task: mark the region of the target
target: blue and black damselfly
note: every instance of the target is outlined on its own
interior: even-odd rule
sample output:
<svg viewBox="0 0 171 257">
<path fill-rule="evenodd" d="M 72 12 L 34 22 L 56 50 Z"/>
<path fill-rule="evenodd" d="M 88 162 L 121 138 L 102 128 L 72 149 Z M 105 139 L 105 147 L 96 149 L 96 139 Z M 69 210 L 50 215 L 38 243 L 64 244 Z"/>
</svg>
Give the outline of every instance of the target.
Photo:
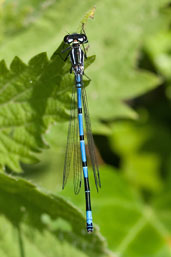
<svg viewBox="0 0 171 257">
<path fill-rule="evenodd" d="M 71 68 L 70 72 L 74 71 L 75 77 L 75 85 L 72 90 L 71 110 L 71 114 L 68 131 L 67 145 L 66 149 L 64 166 L 63 177 L 63 189 L 65 187 L 69 173 L 73 172 L 74 191 L 77 195 L 80 190 L 82 182 L 82 172 L 84 176 L 85 197 L 86 203 L 86 212 L 87 232 L 93 232 L 93 226 L 91 205 L 90 190 L 88 172 L 86 152 L 83 123 L 83 114 L 84 116 L 86 131 L 85 135 L 87 138 L 88 149 L 94 175 L 95 183 L 97 190 L 101 185 L 98 166 L 97 160 L 95 152 L 95 147 L 91 129 L 91 125 L 88 108 L 86 91 L 83 83 L 84 67 L 84 58 L 87 58 L 85 50 L 84 44 L 88 42 L 86 34 L 78 34 L 75 33 L 64 36 L 64 42 L 70 46 L 63 51 L 68 51 L 67 55 L 65 59 L 66 61 L 70 57 L 71 64 Z M 83 48 L 82 50 L 81 45 Z"/>
</svg>

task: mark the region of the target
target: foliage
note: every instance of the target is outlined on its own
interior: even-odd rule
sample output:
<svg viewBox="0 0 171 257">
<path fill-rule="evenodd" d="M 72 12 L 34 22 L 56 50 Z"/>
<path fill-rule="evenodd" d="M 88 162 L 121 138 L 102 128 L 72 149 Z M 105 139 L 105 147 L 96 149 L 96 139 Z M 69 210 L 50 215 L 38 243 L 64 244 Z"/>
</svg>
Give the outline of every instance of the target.
<svg viewBox="0 0 171 257">
<path fill-rule="evenodd" d="M 114 117 L 136 117 L 136 114 L 122 101 L 141 94 L 157 86 L 161 82 L 154 74 L 144 71 L 135 70 L 139 49 L 148 36 L 167 26 L 169 18 L 167 14 L 159 12 L 159 8 L 165 5 L 168 1 L 149 1 L 144 0 L 135 4 L 124 0 L 118 0 L 114 2 L 110 0 L 100 2 L 97 6 L 96 21 L 91 28 L 87 26 L 87 32 L 91 42 L 91 47 L 98 57 L 96 61 L 96 66 L 88 71 L 93 81 L 93 85 L 89 91 L 90 106 L 92 117 L 96 119 L 95 123 L 100 119 L 108 119 Z M 45 6 L 38 0 L 35 4 L 31 5 L 32 13 L 25 16 L 20 34 L 16 32 L 12 37 L 8 35 L 1 44 L 0 55 L 5 57 L 8 61 L 12 59 L 14 51 L 21 58 L 28 61 L 31 56 L 41 51 L 46 51 L 51 54 L 57 43 L 61 42 L 65 30 L 70 31 L 74 31 L 78 26 L 78 22 L 89 7 L 90 8 L 95 1 L 86 1 L 86 4 L 78 2 L 76 6 L 74 0 L 47 2 Z M 25 0 L 25 5 L 20 7 L 29 6 L 29 2 Z M 104 102 L 102 109 L 98 102 Z M 24 20 L 33 20 L 29 24 Z M 68 15 L 69 9 L 74 10 Z M 98 132 L 97 125 L 95 131 Z M 27 28 L 24 23 L 28 24 Z M 58 27 L 58 35 L 56 31 Z"/>
<path fill-rule="evenodd" d="M 69 117 L 64 108 L 69 108 L 70 106 L 68 91 L 70 91 L 70 84 L 73 79 L 68 73 L 69 68 L 67 64 L 65 64 L 57 53 L 61 51 L 59 47 L 50 61 L 44 52 L 34 57 L 30 60 L 28 65 L 26 65 L 16 56 L 10 66 L 10 70 L 7 69 L 4 61 L 1 62 L 0 67 L 0 73 L 1 77 L 0 84 L 0 90 L 1 94 L 0 101 L 1 108 L 0 113 L 1 118 L 0 121 L 1 128 L 0 137 L 1 142 L 0 149 L 1 154 L 0 158 L 0 162 L 2 166 L 8 165 L 8 167 L 15 171 L 20 171 L 19 160 L 26 163 L 36 161 L 32 153 L 38 151 L 45 146 L 45 142 L 43 142 L 42 135 L 48 128 L 52 124 L 58 121 L 63 121 L 68 119 Z M 87 66 L 95 59 L 90 57 L 87 61 Z"/>
<path fill-rule="evenodd" d="M 85 228 L 85 219 L 79 211 L 65 200 L 63 198 L 55 196 L 42 190 L 41 190 L 29 182 L 22 179 L 11 177 L 0 173 L 0 209 L 1 215 L 5 216 L 5 218 L 1 216 L 1 243 L 0 241 L 1 249 L 1 256 L 18 256 L 18 250 L 15 246 L 16 241 L 8 246 L 8 242 L 10 238 L 11 228 L 12 224 L 16 229 L 15 233 L 17 236 L 17 229 L 19 234 L 19 239 L 23 246 L 29 244 L 31 248 L 30 254 L 33 256 L 56 256 L 58 254 L 62 255 L 64 250 L 71 256 L 81 255 L 82 256 L 102 256 L 107 255 L 104 241 L 100 236 L 97 229 L 90 235 L 87 234 Z M 49 250 L 52 244 L 54 248 L 49 255 Z M 24 245 L 23 241 L 28 242 Z M 7 234 L 3 232 L 7 230 Z M 63 246 L 60 245 L 64 242 Z M 80 253 L 81 250 L 84 254 Z M 34 237 L 33 234 L 33 229 L 34 231 Z"/>
<path fill-rule="evenodd" d="M 64 46 L 61 42 L 64 35 L 80 29 L 80 19 L 84 22 L 90 45 L 86 67 L 86 74 L 92 79 L 86 81 L 89 104 L 94 132 L 105 138 L 104 148 L 110 147 L 112 159 L 117 155 L 119 160 L 118 169 L 101 165 L 102 191 L 97 195 L 91 182 L 93 204 L 94 221 L 100 226 L 100 230 L 107 240 L 109 247 L 117 256 L 128 257 L 170 257 L 170 234 L 171 230 L 170 189 L 171 178 L 170 173 L 170 114 L 170 80 L 171 76 L 170 65 L 170 0 L 137 1 L 119 0 L 91 1 L 56 0 L 36 1 L 31 0 L 9 1 L 0 1 L 0 57 L 5 60 L 0 62 L 0 168 L 9 172 L 21 172 L 23 166 L 25 179 L 0 174 L 0 195 L 1 227 L 0 252 L 1 256 L 18 256 L 19 246 L 21 256 L 70 256 L 74 255 L 91 256 L 113 255 L 108 250 L 97 228 L 92 235 L 87 235 L 84 230 L 85 220 L 79 210 L 67 202 L 68 198 L 84 211 L 84 197 L 83 189 L 77 198 L 71 194 L 71 182 L 64 193 L 58 187 L 58 196 L 48 193 L 26 180 L 28 177 L 56 193 L 56 183 L 60 188 L 66 135 L 66 122 L 69 118 L 70 94 L 73 83 L 73 75 L 69 74 L 70 62 L 64 63 L 59 55 Z M 39 159 L 41 163 L 34 166 L 27 165 L 35 162 Z M 103 163 L 104 154 L 98 159 Z M 126 118 L 135 120 L 122 121 Z M 90 168 L 90 179 L 93 180 Z M 98 146 L 104 142 L 98 141 Z M 52 54 L 58 45 L 58 49 Z"/>
<path fill-rule="evenodd" d="M 100 226 L 102 234 L 107 238 L 110 248 L 115 251 L 116 255 L 123 256 L 165 256 L 170 256 L 169 248 L 170 228 L 171 217 L 169 207 L 170 200 L 169 198 L 165 204 L 161 199 L 156 201 L 155 205 L 147 204 L 138 193 L 129 186 L 126 180 L 110 167 L 101 167 L 102 190 L 97 194 L 91 184 L 92 194 L 94 219 Z M 74 202 L 76 204 L 84 209 L 83 200 L 81 196 L 77 197 L 69 196 Z M 68 196 L 72 188 L 69 188 L 62 193 L 62 195 Z M 90 169 L 91 179 L 93 181 L 93 177 Z M 157 210 L 160 209 L 160 212 Z"/>
</svg>

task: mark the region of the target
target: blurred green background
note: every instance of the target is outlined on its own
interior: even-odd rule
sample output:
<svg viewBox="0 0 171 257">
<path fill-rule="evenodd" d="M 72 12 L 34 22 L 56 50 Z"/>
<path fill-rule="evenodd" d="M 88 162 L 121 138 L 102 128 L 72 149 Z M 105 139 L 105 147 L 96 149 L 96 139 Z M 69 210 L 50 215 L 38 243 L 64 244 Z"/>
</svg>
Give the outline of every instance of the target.
<svg viewBox="0 0 171 257">
<path fill-rule="evenodd" d="M 5 0 L 0 0 L 0 57 L 6 61 L 8 67 L 16 55 L 26 64 L 35 55 L 41 52 L 47 52 L 49 58 L 62 41 L 65 34 L 78 31 L 82 19 L 88 10 L 96 6 L 95 17 L 87 22 L 85 29 L 89 40 L 88 56 L 96 54 L 96 60 L 85 72 L 91 78 L 91 82 L 87 89 L 88 98 L 93 130 L 101 176 L 102 188 L 98 194 L 96 191 L 90 166 L 90 184 L 92 192 L 92 202 L 94 223 L 98 225 L 102 235 L 106 240 L 111 256 L 130 257 L 171 257 L 171 114 L 171 2 L 167 0 L 143 0 L 139 1 L 119 0 L 89 0 L 83 1 L 63 0 Z M 19 175 L 46 189 L 71 201 L 84 213 L 85 211 L 84 192 L 83 188 L 78 196 L 74 196 L 72 178 L 69 179 L 66 189 L 61 192 L 62 175 L 68 123 L 59 121 L 50 125 L 43 137 L 48 147 L 35 156 L 41 161 L 37 164 L 29 165 L 22 162 L 23 173 Z M 80 255 L 80 252 L 72 253 L 63 246 L 60 255 L 65 256 Z M 39 256 L 57 256 L 50 251 L 48 254 Z M 83 256 L 92 254 L 82 251 Z M 55 246 L 55 241 L 51 243 L 51 248 Z M 30 252 L 27 256 L 37 256 Z M 11 173 L 9 166 L 7 171 Z"/>
</svg>

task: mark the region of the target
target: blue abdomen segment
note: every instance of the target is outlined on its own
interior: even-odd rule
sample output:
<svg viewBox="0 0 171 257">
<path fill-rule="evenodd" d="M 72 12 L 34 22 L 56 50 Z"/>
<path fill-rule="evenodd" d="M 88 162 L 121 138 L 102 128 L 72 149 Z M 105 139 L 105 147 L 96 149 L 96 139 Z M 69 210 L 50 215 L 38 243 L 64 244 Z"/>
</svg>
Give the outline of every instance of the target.
<svg viewBox="0 0 171 257">
<path fill-rule="evenodd" d="M 76 86 L 78 83 L 82 84 L 82 75 L 80 74 L 76 74 L 75 78 L 76 82 Z"/>
<path fill-rule="evenodd" d="M 86 155 L 85 144 L 84 140 L 80 140 L 81 154 L 82 158 L 82 162 L 86 162 Z"/>
<path fill-rule="evenodd" d="M 88 178 L 88 169 L 86 165 L 84 168 L 83 166 L 83 171 L 85 179 L 86 178 Z"/>
<path fill-rule="evenodd" d="M 82 136 L 84 135 L 83 126 L 83 120 L 82 113 L 80 113 L 78 114 L 79 128 L 79 135 Z"/>
<path fill-rule="evenodd" d="M 88 232 L 92 232 L 93 230 L 92 214 L 92 211 L 86 211 L 86 215 L 87 225 L 87 230 Z"/>
<path fill-rule="evenodd" d="M 87 224 L 90 224 L 88 225 L 92 224 L 92 211 L 86 211 Z"/>
</svg>

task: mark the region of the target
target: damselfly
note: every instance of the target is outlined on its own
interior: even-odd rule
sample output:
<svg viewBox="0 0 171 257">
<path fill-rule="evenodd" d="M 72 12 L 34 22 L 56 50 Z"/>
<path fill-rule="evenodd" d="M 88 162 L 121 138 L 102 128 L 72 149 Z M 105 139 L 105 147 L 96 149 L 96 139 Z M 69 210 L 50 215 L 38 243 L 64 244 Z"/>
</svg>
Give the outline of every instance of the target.
<svg viewBox="0 0 171 257">
<path fill-rule="evenodd" d="M 66 149 L 64 166 L 63 177 L 63 189 L 65 185 L 70 171 L 74 172 L 73 173 L 74 190 L 75 194 L 78 194 L 80 190 L 82 182 L 82 172 L 84 176 L 85 197 L 86 203 L 86 213 L 87 231 L 92 233 L 93 229 L 92 214 L 91 205 L 90 190 L 88 172 L 86 152 L 84 136 L 83 119 L 83 114 L 85 119 L 86 134 L 88 146 L 89 155 L 91 160 L 94 176 L 96 186 L 97 190 L 101 185 L 98 166 L 95 151 L 95 147 L 93 138 L 91 130 L 91 124 L 88 109 L 87 101 L 87 97 L 85 87 L 83 83 L 84 67 L 84 58 L 87 58 L 86 55 L 84 44 L 88 42 L 86 34 L 78 34 L 69 34 L 64 37 L 64 43 L 71 45 L 63 51 L 68 51 L 65 61 L 69 56 L 71 63 L 71 68 L 70 72 L 74 71 L 75 77 L 75 84 L 72 90 L 71 114 L 68 131 L 67 145 Z M 83 48 L 82 50 L 81 45 Z"/>
</svg>

